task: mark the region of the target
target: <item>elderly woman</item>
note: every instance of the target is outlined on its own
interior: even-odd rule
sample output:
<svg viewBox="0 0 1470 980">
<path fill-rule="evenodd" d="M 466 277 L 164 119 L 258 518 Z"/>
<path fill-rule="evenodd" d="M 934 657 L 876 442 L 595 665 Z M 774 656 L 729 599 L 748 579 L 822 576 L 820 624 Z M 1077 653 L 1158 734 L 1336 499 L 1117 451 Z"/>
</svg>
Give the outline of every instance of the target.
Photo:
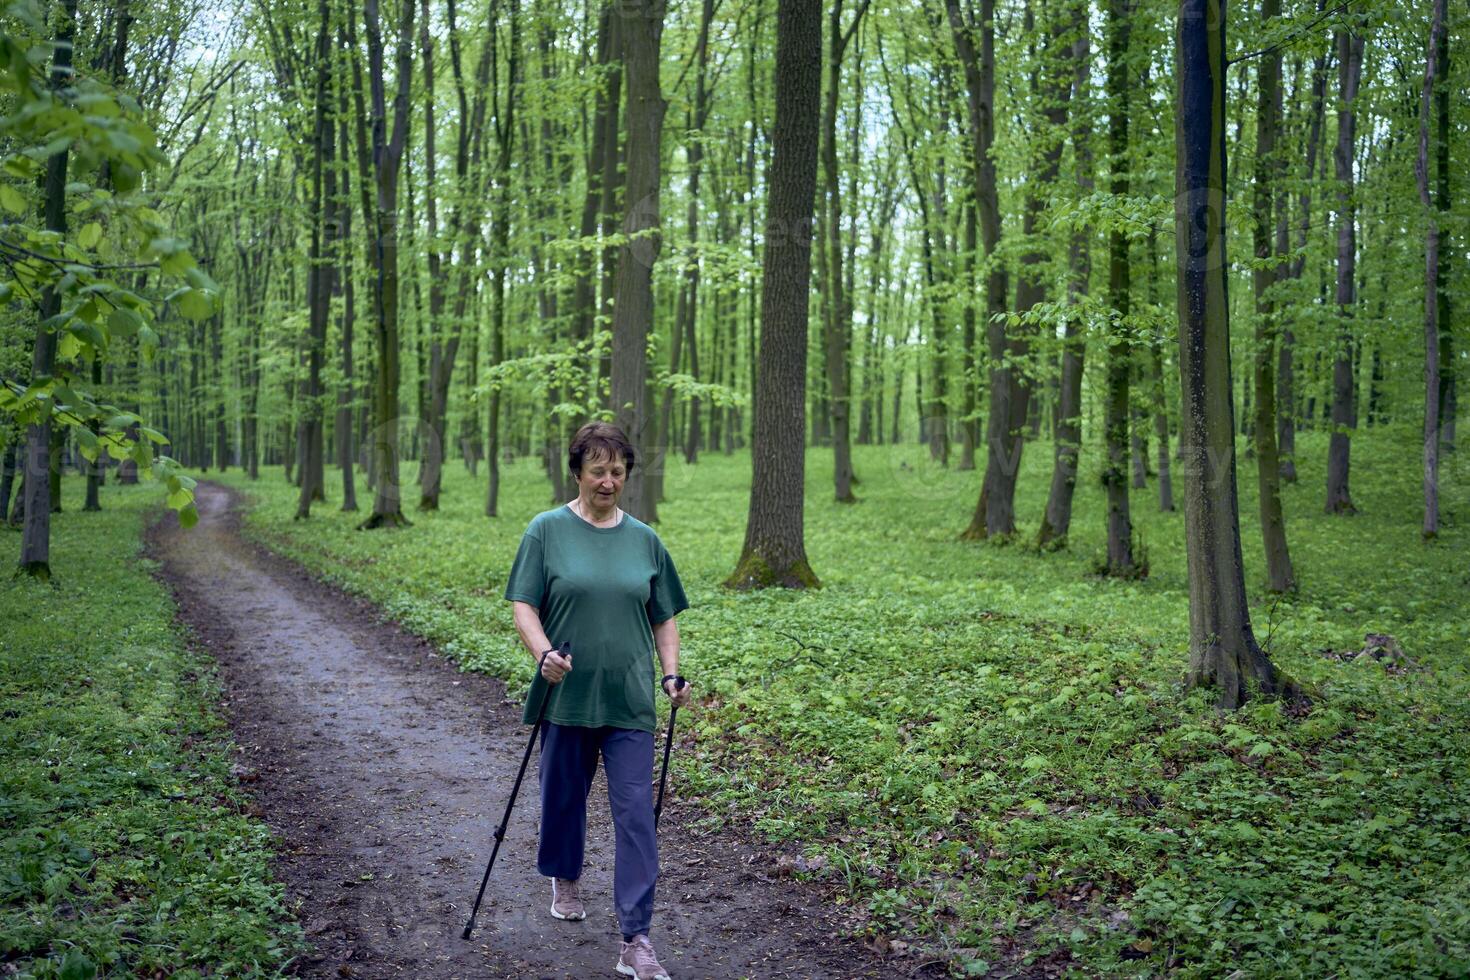
<svg viewBox="0 0 1470 980">
<path fill-rule="evenodd" d="M 691 688 L 678 677 L 679 637 L 674 617 L 688 606 L 675 566 L 654 530 L 618 508 L 619 497 L 635 461 L 633 446 L 616 426 L 594 421 L 580 428 L 569 446 L 569 468 L 579 490 L 575 500 L 534 517 L 524 535 L 503 597 L 513 603 L 516 629 L 551 688 L 541 735 L 540 780 L 542 811 L 537 868 L 552 881 L 550 915 L 563 921 L 586 918 L 578 887 L 583 865 L 587 798 L 601 754 L 616 832 L 614 900 L 623 940 L 617 971 L 640 980 L 669 980 L 649 940 L 658 862 L 652 789 L 656 719 L 653 654 L 660 660 L 663 692 L 678 706 L 688 704 Z M 555 648 L 569 641 L 571 654 L 563 658 Z"/>
</svg>

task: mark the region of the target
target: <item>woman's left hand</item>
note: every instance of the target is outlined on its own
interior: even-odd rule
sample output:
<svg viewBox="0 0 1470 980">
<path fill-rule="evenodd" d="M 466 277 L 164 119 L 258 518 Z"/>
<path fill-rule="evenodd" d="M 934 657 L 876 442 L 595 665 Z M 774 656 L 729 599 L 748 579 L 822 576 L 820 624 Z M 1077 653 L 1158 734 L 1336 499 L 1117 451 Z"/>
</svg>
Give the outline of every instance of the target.
<svg viewBox="0 0 1470 980">
<path fill-rule="evenodd" d="M 686 680 L 682 687 L 675 687 L 679 683 L 673 679 L 664 682 L 664 691 L 670 698 L 674 706 L 681 708 L 687 707 L 690 702 L 692 685 Z"/>
</svg>

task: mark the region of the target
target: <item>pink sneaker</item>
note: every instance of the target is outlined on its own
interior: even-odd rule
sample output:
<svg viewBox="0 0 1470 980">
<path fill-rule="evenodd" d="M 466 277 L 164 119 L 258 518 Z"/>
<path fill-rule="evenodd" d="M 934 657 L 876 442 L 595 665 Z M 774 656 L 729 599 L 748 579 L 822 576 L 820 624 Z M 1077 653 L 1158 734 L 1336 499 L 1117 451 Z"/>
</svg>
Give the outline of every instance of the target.
<svg viewBox="0 0 1470 980">
<path fill-rule="evenodd" d="M 552 900 L 550 908 L 551 915 L 558 920 L 584 920 L 586 915 L 584 906 L 580 899 L 577 880 L 552 878 Z"/>
<path fill-rule="evenodd" d="M 646 935 L 637 935 L 631 943 L 622 943 L 620 956 L 617 966 L 617 973 L 641 980 L 671 980 L 670 975 L 658 963 L 652 943 Z"/>
</svg>

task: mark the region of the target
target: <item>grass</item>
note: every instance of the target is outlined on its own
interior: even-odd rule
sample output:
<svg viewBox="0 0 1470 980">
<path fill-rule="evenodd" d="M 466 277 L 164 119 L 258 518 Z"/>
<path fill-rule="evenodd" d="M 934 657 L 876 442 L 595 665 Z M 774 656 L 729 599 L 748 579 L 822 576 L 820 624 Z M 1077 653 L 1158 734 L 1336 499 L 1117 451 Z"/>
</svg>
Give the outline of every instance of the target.
<svg viewBox="0 0 1470 980">
<path fill-rule="evenodd" d="M 1204 694 L 1183 691 L 1188 616 L 1181 515 L 1158 512 L 1155 487 L 1135 492 L 1133 513 L 1153 571 L 1146 581 L 1101 580 L 1090 572 L 1105 543 L 1096 453 L 1087 446 L 1069 551 L 1042 554 L 1026 546 L 961 543 L 980 477 L 934 467 L 921 446 L 857 447 L 858 505 L 831 503 L 830 451 L 808 453 L 807 550 L 821 590 L 736 593 L 720 588 L 740 552 L 750 480 L 748 454 L 671 463 L 660 527 L 694 604 L 681 618 L 685 669 L 703 700 L 690 725 L 695 747 L 677 761 L 677 793 L 702 800 L 709 824 L 740 823 L 791 854 L 861 915 L 866 929 L 944 957 L 958 975 L 1003 971 L 1037 960 L 1102 975 L 1445 976 L 1470 972 L 1470 679 L 1465 666 L 1470 643 L 1470 449 L 1452 458 L 1443 475 L 1444 529 L 1436 542 L 1421 542 L 1416 436 L 1379 428 L 1354 439 L 1355 518 L 1322 515 L 1326 439 L 1309 432 L 1299 438 L 1301 482 L 1286 488 L 1287 523 L 1302 592 L 1279 600 L 1265 596 L 1252 464 L 1240 461 L 1243 540 L 1256 629 L 1277 664 L 1314 693 L 1309 711 L 1263 701 L 1223 716 Z M 550 500 L 539 465 L 525 459 L 506 467 L 500 519 L 482 517 L 484 483 L 451 466 L 440 513 L 410 514 L 414 528 L 368 534 L 328 502 L 309 521 L 293 522 L 295 492 L 274 469 L 255 485 L 232 473 L 226 481 L 254 494 L 248 532 L 327 579 L 369 598 L 473 670 L 494 672 L 523 688 L 531 673 L 500 595 L 521 530 Z M 1034 536 L 1050 474 L 1050 446 L 1027 448 L 1017 504 L 1024 542 Z M 1402 672 L 1321 655 L 1362 647 L 1365 632 L 1392 633 L 1421 669 Z"/>
<path fill-rule="evenodd" d="M 141 528 L 162 499 L 154 487 L 107 487 L 101 513 L 80 513 L 85 482 L 69 477 L 62 485 L 67 512 L 53 518 L 51 563 L 57 587 L 0 574 L 0 932 L 0 974 L 34 978 L 277 976 L 300 945 L 299 932 L 268 869 L 270 833 L 233 787 L 229 735 L 214 709 L 218 693 L 205 660 L 186 646 L 167 590 L 150 575 L 153 564 L 140 554 Z M 19 533 L 0 530 L 0 542 L 19 550 Z"/>
</svg>

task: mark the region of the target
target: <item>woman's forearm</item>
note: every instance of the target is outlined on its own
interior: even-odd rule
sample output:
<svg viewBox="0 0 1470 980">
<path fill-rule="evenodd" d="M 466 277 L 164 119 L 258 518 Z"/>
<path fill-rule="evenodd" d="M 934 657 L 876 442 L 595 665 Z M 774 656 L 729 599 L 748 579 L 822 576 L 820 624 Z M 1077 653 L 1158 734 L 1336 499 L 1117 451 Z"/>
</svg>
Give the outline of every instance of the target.
<svg viewBox="0 0 1470 980">
<path fill-rule="evenodd" d="M 553 646 L 544 631 L 537 609 L 528 603 L 516 601 L 513 604 L 513 618 L 515 626 L 523 644 L 536 662 L 540 662 L 542 654 Z"/>
<path fill-rule="evenodd" d="M 675 619 L 671 618 L 652 627 L 657 652 L 661 665 L 663 675 L 678 674 L 680 639 Z"/>
</svg>

